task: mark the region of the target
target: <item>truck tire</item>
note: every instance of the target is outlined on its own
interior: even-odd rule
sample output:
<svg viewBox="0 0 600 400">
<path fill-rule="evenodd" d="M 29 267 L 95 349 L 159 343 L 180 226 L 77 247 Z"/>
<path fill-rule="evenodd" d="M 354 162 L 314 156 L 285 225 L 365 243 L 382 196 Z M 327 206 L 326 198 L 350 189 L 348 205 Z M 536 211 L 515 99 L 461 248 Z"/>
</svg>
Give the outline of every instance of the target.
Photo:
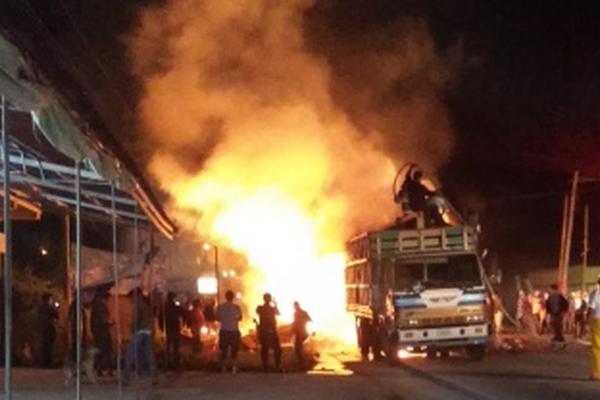
<svg viewBox="0 0 600 400">
<path fill-rule="evenodd" d="M 383 347 L 382 347 L 385 354 L 386 359 L 391 365 L 395 365 L 399 363 L 400 359 L 398 355 L 399 346 L 399 342 L 398 337 L 396 333 L 392 333 L 391 336 L 386 330 L 385 337 Z"/>
<path fill-rule="evenodd" d="M 484 360 L 486 348 L 484 345 L 472 345 L 467 347 L 467 353 L 470 359 L 476 361 Z"/>
</svg>

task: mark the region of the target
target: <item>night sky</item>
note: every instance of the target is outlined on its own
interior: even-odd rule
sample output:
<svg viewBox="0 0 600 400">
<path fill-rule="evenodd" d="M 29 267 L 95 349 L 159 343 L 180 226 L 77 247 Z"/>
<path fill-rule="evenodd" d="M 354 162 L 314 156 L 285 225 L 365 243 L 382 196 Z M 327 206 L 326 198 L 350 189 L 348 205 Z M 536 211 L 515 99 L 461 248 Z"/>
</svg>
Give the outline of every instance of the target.
<svg viewBox="0 0 600 400">
<path fill-rule="evenodd" d="M 320 45 L 331 45 L 357 35 L 368 35 L 405 18 L 419 18 L 427 22 L 439 53 L 459 49 L 460 60 L 455 75 L 444 94 L 456 138 L 456 147 L 448 163 L 441 168 L 440 174 L 444 189 L 460 209 L 479 213 L 483 224 L 485 244 L 496 254 L 503 269 L 515 271 L 556 265 L 560 228 L 562 195 L 568 188 L 573 169 L 580 169 L 586 177 L 600 178 L 600 37 L 600 6 L 597 2 L 497 0 L 471 1 L 321 0 L 306 15 L 306 34 L 317 52 Z M 86 0 L 3 0 L 0 5 L 0 23 L 42 50 L 56 65 L 54 75 L 66 74 L 85 88 L 86 101 L 98 108 L 119 141 L 144 154 L 133 136 L 125 133 L 133 124 L 138 88 L 127 72 L 123 37 L 132 26 L 137 8 L 142 5 L 156 4 L 160 1 Z M 600 223 L 600 193 L 598 184 L 588 183 L 582 187 L 582 200 L 591 204 L 592 230 L 592 263 L 600 263 Z M 581 225 L 576 221 L 574 242 L 578 247 Z M 319 43 L 323 31 L 329 33 L 327 44 Z M 573 249 L 573 262 L 578 262 L 579 249 Z"/>
<path fill-rule="evenodd" d="M 449 162 L 440 170 L 444 189 L 461 210 L 479 213 L 483 224 L 485 244 L 497 255 L 501 268 L 516 272 L 529 269 L 555 266 L 558 255 L 562 198 L 574 170 L 579 168 L 586 177 L 600 178 L 599 150 L 600 68 L 600 5 L 592 2 L 540 1 L 379 1 L 354 0 L 335 2 L 320 2 L 315 11 L 322 21 L 328 21 L 333 30 L 349 30 L 367 33 L 406 16 L 422 18 L 427 22 L 439 51 L 460 46 L 462 59 L 457 76 L 445 94 L 457 140 L 456 148 Z M 600 232 L 600 212 L 594 206 L 599 200 L 597 184 L 587 183 L 582 188 L 582 201 L 591 203 L 591 262 L 600 263 L 596 231 Z M 572 262 L 579 263 L 581 232 L 581 215 L 576 216 Z"/>
</svg>

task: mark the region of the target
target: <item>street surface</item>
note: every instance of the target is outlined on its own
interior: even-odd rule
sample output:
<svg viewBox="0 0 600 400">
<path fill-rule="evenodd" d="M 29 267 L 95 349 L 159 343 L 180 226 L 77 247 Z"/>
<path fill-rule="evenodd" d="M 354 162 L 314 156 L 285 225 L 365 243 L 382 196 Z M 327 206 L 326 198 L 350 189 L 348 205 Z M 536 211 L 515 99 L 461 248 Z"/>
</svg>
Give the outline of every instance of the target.
<svg viewBox="0 0 600 400">
<path fill-rule="evenodd" d="M 152 387 L 149 380 L 142 379 L 123 389 L 122 399 L 246 399 L 255 400 L 296 399 L 359 400 L 376 399 L 391 400 L 414 399 L 473 399 L 477 400 L 536 399 L 600 400 L 600 383 L 588 381 L 589 347 L 573 343 L 566 350 L 535 352 L 516 354 L 491 354 L 484 361 L 476 362 L 458 357 L 442 359 L 409 358 L 396 367 L 383 362 L 360 363 L 353 354 L 323 355 L 322 364 L 309 374 L 300 373 L 266 374 L 250 372 L 231 375 L 203 371 L 161 374 L 158 386 Z M 63 371 L 58 370 L 17 369 L 15 373 L 15 400 L 49 400 L 75 398 L 74 388 L 65 388 Z M 97 385 L 87 384 L 83 386 L 84 399 L 118 399 L 118 392 L 114 382 L 102 382 Z"/>
</svg>

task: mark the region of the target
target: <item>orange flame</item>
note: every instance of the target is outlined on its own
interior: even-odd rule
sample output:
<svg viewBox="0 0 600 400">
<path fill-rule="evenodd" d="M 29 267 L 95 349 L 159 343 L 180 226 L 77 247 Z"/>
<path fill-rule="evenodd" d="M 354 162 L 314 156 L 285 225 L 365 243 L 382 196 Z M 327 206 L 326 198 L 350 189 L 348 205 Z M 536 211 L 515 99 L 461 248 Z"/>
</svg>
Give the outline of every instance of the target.
<svg viewBox="0 0 600 400">
<path fill-rule="evenodd" d="M 304 12 L 315 4 L 313 0 L 268 1 L 264 0 L 217 1 L 167 0 L 159 7 L 144 9 L 129 45 L 133 73 L 143 81 L 144 95 L 139 105 L 141 124 L 156 151 L 148 168 L 173 200 L 172 212 L 179 215 L 179 224 L 244 254 L 250 270 L 243 275 L 244 299 L 251 311 L 266 290 L 272 292 L 287 320 L 294 300 L 300 301 L 310 312 L 319 331 L 349 340 L 354 330 L 344 306 L 343 250 L 346 237 L 360 230 L 378 227 L 394 219 L 396 210 L 389 190 L 396 167 L 383 150 L 386 143 L 402 143 L 401 149 L 390 151 L 399 165 L 404 155 L 418 147 L 418 155 L 430 151 L 444 155 L 447 141 L 443 113 L 437 111 L 435 89 L 444 83 L 438 78 L 437 60 L 427 31 L 418 23 L 416 34 L 395 42 L 388 54 L 369 56 L 375 67 L 368 77 L 375 91 L 357 89 L 360 100 L 374 99 L 367 112 L 374 125 L 367 131 L 361 130 L 331 96 L 332 70 L 325 59 L 310 52 L 304 42 Z M 381 111 L 381 102 L 398 79 L 410 79 L 409 87 L 428 92 L 409 101 Z M 433 115 L 438 123 L 432 131 L 418 129 L 422 124 L 428 128 Z M 424 85 L 414 85 L 415 78 L 427 80 Z M 410 116 L 402 124 L 396 116 Z M 382 130 L 392 126 L 385 139 Z"/>
<path fill-rule="evenodd" d="M 327 180 L 328 170 L 323 162 L 319 168 L 317 160 L 311 160 L 311 154 L 320 149 L 293 148 L 280 150 L 292 158 L 295 151 L 304 152 L 304 162 L 312 168 L 298 170 L 297 163 L 274 163 L 268 152 L 257 158 L 264 164 L 256 173 L 264 176 L 255 183 L 256 175 L 245 179 L 235 179 L 237 175 L 246 173 L 241 159 L 217 158 L 199 175 L 172 182 L 169 187 L 179 209 L 190 209 L 204 212 L 198 228 L 201 235 L 210 234 L 212 239 L 244 254 L 250 268 L 243 276 L 244 292 L 242 297 L 251 311 L 260 301 L 264 292 L 272 293 L 282 313 L 281 319 L 290 323 L 293 314 L 292 303 L 297 300 L 311 314 L 315 331 L 350 342 L 354 333 L 353 319 L 345 312 L 344 261 L 343 247 L 347 230 L 342 218 L 348 215 L 348 198 L 344 196 L 328 196 L 324 190 L 314 186 Z M 156 165 L 166 168 L 162 160 Z M 279 151 L 275 158 L 283 156 Z M 281 176 L 281 184 L 275 184 Z"/>
</svg>

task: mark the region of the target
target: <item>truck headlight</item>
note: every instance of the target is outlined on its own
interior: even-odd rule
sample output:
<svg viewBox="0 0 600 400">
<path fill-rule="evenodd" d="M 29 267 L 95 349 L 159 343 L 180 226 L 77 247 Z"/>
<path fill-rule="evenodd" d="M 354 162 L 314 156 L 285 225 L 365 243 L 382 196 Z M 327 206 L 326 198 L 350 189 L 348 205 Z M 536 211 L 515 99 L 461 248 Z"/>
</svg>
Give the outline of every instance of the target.
<svg viewBox="0 0 600 400">
<path fill-rule="evenodd" d="M 400 326 L 403 327 L 415 327 L 419 325 L 419 320 L 417 319 L 402 319 L 400 322 Z"/>
<path fill-rule="evenodd" d="M 466 322 L 483 322 L 484 320 L 484 316 L 482 315 L 468 315 L 470 316 L 466 316 Z"/>
</svg>

